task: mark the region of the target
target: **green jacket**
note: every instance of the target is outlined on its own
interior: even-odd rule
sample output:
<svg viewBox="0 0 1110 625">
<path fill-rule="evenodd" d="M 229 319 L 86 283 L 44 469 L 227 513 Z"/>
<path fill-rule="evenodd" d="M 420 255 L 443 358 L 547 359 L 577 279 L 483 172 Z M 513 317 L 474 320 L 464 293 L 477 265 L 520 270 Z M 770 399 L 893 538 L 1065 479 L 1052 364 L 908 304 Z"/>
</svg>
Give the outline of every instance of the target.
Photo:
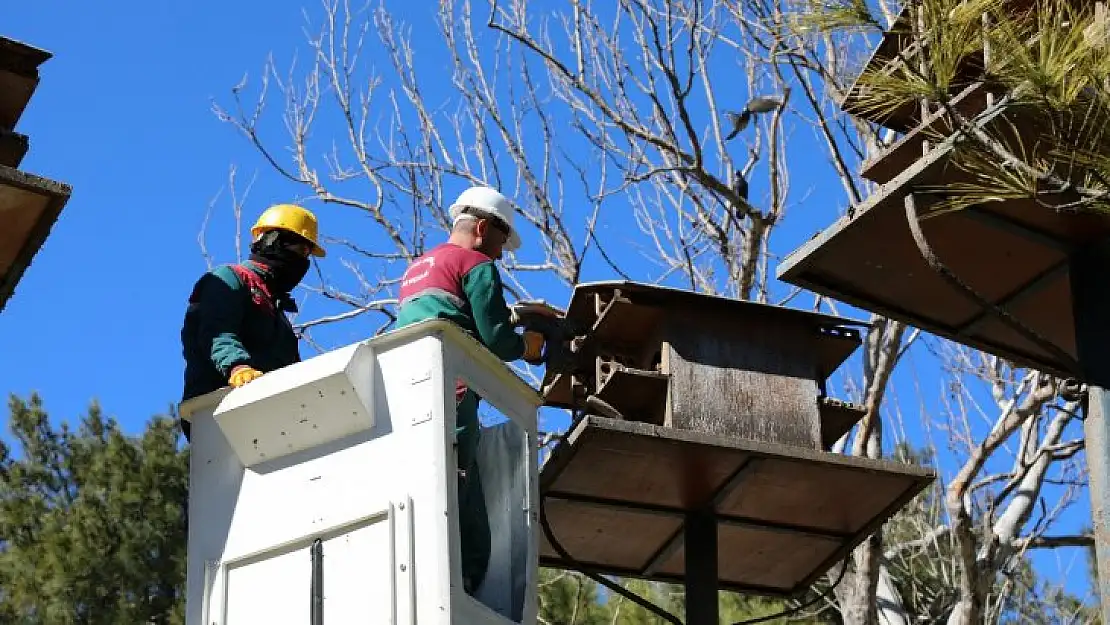
<svg viewBox="0 0 1110 625">
<path fill-rule="evenodd" d="M 300 361 L 298 341 L 290 322 L 264 287 L 262 270 L 248 260 L 239 267 L 252 284 L 244 284 L 232 266 L 224 265 L 207 272 L 196 283 L 190 297 L 181 332 L 181 339 L 185 364 L 183 400 L 202 395 L 227 385 L 230 372 L 236 365 L 245 364 L 265 373 Z"/>
<path fill-rule="evenodd" d="M 501 277 L 492 259 L 478 251 L 466 249 L 450 243 L 445 243 L 431 250 L 412 263 L 402 278 L 398 315 L 396 326 L 401 327 L 428 319 L 445 319 L 454 322 L 484 345 L 500 359 L 507 362 L 522 358 L 525 346 L 522 337 L 510 322 L 511 313 L 504 299 Z"/>
</svg>

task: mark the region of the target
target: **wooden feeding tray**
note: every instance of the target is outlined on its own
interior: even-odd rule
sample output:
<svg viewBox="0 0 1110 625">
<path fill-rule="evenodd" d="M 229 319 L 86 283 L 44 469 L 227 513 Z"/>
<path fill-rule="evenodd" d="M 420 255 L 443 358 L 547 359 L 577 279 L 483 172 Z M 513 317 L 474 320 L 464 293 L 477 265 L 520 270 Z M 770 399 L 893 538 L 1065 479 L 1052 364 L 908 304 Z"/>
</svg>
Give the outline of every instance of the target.
<svg viewBox="0 0 1110 625">
<path fill-rule="evenodd" d="M 953 149 L 951 140 L 945 140 L 895 177 L 847 214 L 786 257 L 777 270 L 779 279 L 861 308 L 897 319 L 951 340 L 1006 358 L 1017 364 L 1066 377 L 1077 376 L 1075 330 L 1072 314 L 1069 260 L 1073 251 L 1110 236 L 1110 218 L 1101 215 L 1058 212 L 1029 200 L 994 202 L 921 220 L 921 231 L 938 260 L 968 287 L 1016 319 L 1030 334 L 1006 322 L 998 313 L 980 303 L 929 264 L 913 238 L 907 217 L 907 197 L 911 195 L 918 214 L 925 214 L 929 198 L 921 193 L 968 178 L 949 161 Z M 1014 126 L 998 124 L 1002 118 L 996 109 L 983 114 L 981 122 L 987 128 L 1043 128 L 1044 120 L 1007 112 Z"/>
<path fill-rule="evenodd" d="M 0 230 L 0 309 L 2 309 L 14 291 L 16 285 L 47 237 L 54 223 L 70 196 L 71 188 L 67 185 L 29 174 L 4 166 L 0 166 L 0 223 L 5 224 Z"/>
<path fill-rule="evenodd" d="M 774 596 L 789 596 L 803 592 L 935 479 L 933 470 L 899 463 L 856 458 L 812 450 L 590 416 L 575 424 L 546 461 L 540 476 L 542 510 L 553 537 L 575 562 L 564 560 L 541 531 L 540 564 L 549 568 L 577 568 L 576 562 L 600 574 L 681 583 L 687 578 L 684 523 L 691 511 L 700 510 L 712 515 L 716 528 L 716 566 L 720 589 Z"/>
</svg>

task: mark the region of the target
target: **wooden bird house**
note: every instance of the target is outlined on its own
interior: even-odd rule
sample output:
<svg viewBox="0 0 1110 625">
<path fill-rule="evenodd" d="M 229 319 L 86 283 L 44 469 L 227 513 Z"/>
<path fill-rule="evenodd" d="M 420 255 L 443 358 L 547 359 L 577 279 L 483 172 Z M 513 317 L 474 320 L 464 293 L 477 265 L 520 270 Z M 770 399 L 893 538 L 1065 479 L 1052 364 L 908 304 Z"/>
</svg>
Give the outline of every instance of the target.
<svg viewBox="0 0 1110 625">
<path fill-rule="evenodd" d="M 579 284 L 567 310 L 567 318 L 581 329 L 570 365 L 548 373 L 544 381 L 545 404 L 572 410 L 577 418 L 545 464 L 540 477 L 541 498 L 551 531 L 541 543 L 541 564 L 569 568 L 575 561 L 610 574 L 682 583 L 697 579 L 699 593 L 706 585 L 768 595 L 789 595 L 803 591 L 934 479 L 931 471 L 891 462 L 851 458 L 826 451 L 863 415 L 862 409 L 827 397 L 825 380 L 860 344 L 858 322 L 819 314 L 630 282 Z"/>
<path fill-rule="evenodd" d="M 589 330 L 576 346 L 577 360 L 573 369 L 549 373 L 544 383 L 547 404 L 616 418 L 717 435 L 817 449 L 830 447 L 863 415 L 860 408 L 827 398 L 825 380 L 860 345 L 859 323 L 826 315 L 630 282 L 606 282 L 578 286 L 567 312 L 567 319 Z"/>
<path fill-rule="evenodd" d="M 1067 210 L 1061 207 L 1076 198 L 1061 194 L 1057 198 L 1005 197 L 924 218 L 948 190 L 984 183 L 958 162 L 964 133 L 956 125 L 957 115 L 1009 146 L 1030 146 L 1024 157 L 1039 162 L 1054 159 L 1039 137 L 1049 129 L 1065 145 L 1068 132 L 1087 132 L 1040 107 L 1004 105 L 1005 93 L 991 74 L 990 47 L 984 45 L 963 57 L 947 103 L 923 100 L 906 102 L 879 115 L 875 106 L 866 106 L 867 88 L 858 79 L 841 104 L 846 112 L 899 133 L 898 139 L 863 164 L 861 175 L 879 185 L 876 190 L 821 233 L 786 257 L 777 269 L 779 279 L 875 313 L 896 319 L 957 342 L 1060 377 L 1083 377 L 1077 343 L 1074 302 L 1102 286 L 1075 287 L 1086 279 L 1075 272 L 1089 261 L 1074 262 L 1083 255 L 1107 256 L 1102 247 L 1110 234 L 1110 218 L 1105 214 Z M 912 14 L 908 5 L 874 51 L 865 71 L 896 72 L 903 63 L 927 64 L 924 39 L 917 40 L 908 26 Z M 1026 0 L 1006 4 L 1006 11 L 1026 11 L 1033 5 Z M 1101 36 L 1097 19 L 1087 31 L 1089 37 Z M 983 29 L 991 27 L 984 15 Z M 1059 210 L 1048 204 L 1061 202 Z"/>
</svg>

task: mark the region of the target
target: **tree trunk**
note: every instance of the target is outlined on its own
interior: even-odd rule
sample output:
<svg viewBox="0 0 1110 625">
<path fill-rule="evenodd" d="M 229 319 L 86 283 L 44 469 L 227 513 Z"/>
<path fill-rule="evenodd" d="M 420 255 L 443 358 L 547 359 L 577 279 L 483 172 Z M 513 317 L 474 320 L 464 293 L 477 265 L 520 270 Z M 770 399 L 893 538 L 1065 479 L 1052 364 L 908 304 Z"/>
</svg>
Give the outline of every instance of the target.
<svg viewBox="0 0 1110 625">
<path fill-rule="evenodd" d="M 903 604 L 899 593 L 887 567 L 880 564 L 879 571 L 878 587 L 876 589 L 876 598 L 877 618 L 879 625 L 910 625 L 911 619 Z"/>
</svg>

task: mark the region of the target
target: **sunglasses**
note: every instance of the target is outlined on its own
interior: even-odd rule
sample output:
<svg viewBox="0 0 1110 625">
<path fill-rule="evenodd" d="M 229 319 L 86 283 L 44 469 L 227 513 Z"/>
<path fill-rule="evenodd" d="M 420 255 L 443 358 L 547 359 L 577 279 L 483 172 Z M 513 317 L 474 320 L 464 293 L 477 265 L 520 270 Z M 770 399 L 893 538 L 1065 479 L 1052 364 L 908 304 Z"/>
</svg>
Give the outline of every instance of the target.
<svg viewBox="0 0 1110 625">
<path fill-rule="evenodd" d="M 507 240 L 511 234 L 511 229 L 505 221 L 498 217 L 477 209 L 467 208 L 462 212 L 472 215 L 477 218 L 486 220 L 492 224 L 494 228 L 501 232 Z"/>
<path fill-rule="evenodd" d="M 288 231 L 275 230 L 269 232 L 264 235 L 262 240 L 263 244 L 275 246 L 295 253 L 305 257 L 309 256 L 313 248 L 312 244 L 304 238 Z"/>
</svg>

